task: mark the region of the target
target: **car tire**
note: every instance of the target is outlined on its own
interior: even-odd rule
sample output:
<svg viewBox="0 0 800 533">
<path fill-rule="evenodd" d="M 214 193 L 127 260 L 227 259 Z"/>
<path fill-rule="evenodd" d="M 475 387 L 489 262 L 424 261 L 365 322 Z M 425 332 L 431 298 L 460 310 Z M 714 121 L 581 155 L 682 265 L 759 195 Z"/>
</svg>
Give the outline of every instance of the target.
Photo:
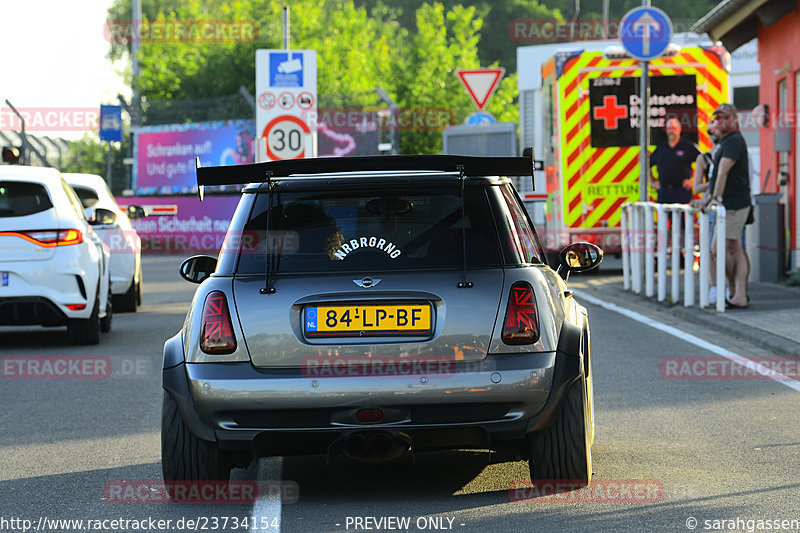
<svg viewBox="0 0 800 533">
<path fill-rule="evenodd" d="M 99 297 L 96 295 L 92 313 L 88 319 L 70 319 L 68 325 L 68 331 L 71 343 L 81 345 L 89 345 L 98 344 L 100 339 L 101 323 L 99 316 Z"/>
<path fill-rule="evenodd" d="M 106 333 L 110 332 L 112 328 L 113 312 L 113 300 L 112 295 L 110 289 L 109 290 L 107 299 L 106 312 L 106 316 L 100 320 L 100 329 L 102 333 Z"/>
<path fill-rule="evenodd" d="M 114 305 L 118 312 L 136 312 L 137 308 L 137 304 L 140 299 L 140 292 L 138 284 L 135 280 L 132 280 L 130 287 L 124 294 L 114 297 Z"/>
<path fill-rule="evenodd" d="M 535 433 L 529 437 L 530 453 L 529 463 L 531 478 L 535 480 L 569 480 L 587 486 L 592 475 L 591 456 L 589 402 L 585 377 L 582 376 L 570 386 L 561 406 L 561 411 L 552 424 L 546 428 Z"/>
<path fill-rule="evenodd" d="M 175 481 L 229 480 L 231 468 L 219 452 L 217 444 L 197 438 L 185 425 L 177 403 L 169 392 L 164 391 L 162 414 L 161 443 L 162 457 L 162 471 L 164 482 Z"/>
</svg>

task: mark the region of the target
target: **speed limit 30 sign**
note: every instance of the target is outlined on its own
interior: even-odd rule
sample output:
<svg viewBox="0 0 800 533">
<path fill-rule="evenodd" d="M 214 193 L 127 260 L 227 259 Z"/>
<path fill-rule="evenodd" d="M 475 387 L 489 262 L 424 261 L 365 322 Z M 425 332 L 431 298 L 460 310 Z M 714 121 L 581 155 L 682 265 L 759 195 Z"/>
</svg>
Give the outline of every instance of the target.
<svg viewBox="0 0 800 533">
<path fill-rule="evenodd" d="M 260 162 L 311 157 L 316 157 L 317 75 L 316 50 L 288 50 L 258 49 L 256 53 L 256 94 L 262 96 L 256 109 L 256 160 Z"/>
<path fill-rule="evenodd" d="M 263 135 L 266 139 L 266 151 L 271 160 L 296 159 L 305 157 L 306 138 L 311 132 L 309 126 L 301 119 L 292 115 L 282 115 L 269 122 L 263 131 Z"/>
</svg>

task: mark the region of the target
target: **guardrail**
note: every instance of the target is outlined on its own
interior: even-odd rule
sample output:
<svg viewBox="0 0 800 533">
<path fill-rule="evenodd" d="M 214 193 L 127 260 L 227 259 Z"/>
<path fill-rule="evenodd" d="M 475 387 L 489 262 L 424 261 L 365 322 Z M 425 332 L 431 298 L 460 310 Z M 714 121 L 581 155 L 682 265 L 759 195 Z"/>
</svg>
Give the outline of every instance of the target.
<svg viewBox="0 0 800 533">
<path fill-rule="evenodd" d="M 695 216 L 699 224 L 699 307 L 708 307 L 709 293 L 708 271 L 710 259 L 709 213 L 683 204 L 664 204 L 649 202 L 636 202 L 623 204 L 621 221 L 622 237 L 623 287 L 641 295 L 643 280 L 645 297 L 656 296 L 655 277 L 657 260 L 657 298 L 659 302 L 665 301 L 667 296 L 667 250 L 671 248 L 671 300 L 676 303 L 680 301 L 681 293 L 680 284 L 683 277 L 683 302 L 686 307 L 695 306 L 695 274 L 693 269 L 695 246 L 694 238 Z M 717 312 L 725 312 L 726 277 L 725 272 L 725 228 L 726 214 L 724 206 L 711 206 L 708 211 L 715 212 L 716 252 Z M 682 277 L 680 273 L 681 239 L 681 218 L 684 222 L 683 252 L 685 259 L 685 267 Z M 671 228 L 668 234 L 668 218 L 671 219 Z"/>
</svg>

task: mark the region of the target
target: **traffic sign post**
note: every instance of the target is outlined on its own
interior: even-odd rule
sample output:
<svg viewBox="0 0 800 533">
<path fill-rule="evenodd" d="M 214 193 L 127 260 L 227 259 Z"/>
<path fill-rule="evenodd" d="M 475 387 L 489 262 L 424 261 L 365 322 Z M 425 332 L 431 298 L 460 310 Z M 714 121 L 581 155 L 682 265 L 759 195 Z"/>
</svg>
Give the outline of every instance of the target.
<svg viewBox="0 0 800 533">
<path fill-rule="evenodd" d="M 122 142 L 122 106 L 116 105 L 100 105 L 100 125 L 99 132 L 101 141 L 108 141 L 107 162 L 107 171 L 106 180 L 109 187 L 111 186 L 112 174 L 112 154 L 111 141 Z"/>
<path fill-rule="evenodd" d="M 256 51 L 256 92 L 258 104 L 256 111 L 256 148 L 257 162 L 312 157 L 316 157 L 317 103 L 317 63 L 315 50 L 276 50 L 262 49 Z"/>
<path fill-rule="evenodd" d="M 648 198 L 647 190 L 649 171 L 649 156 L 648 152 L 649 134 L 649 61 L 660 57 L 668 48 L 672 34 L 672 23 L 668 16 L 660 9 L 649 6 L 649 0 L 645 0 L 643 7 L 632 9 L 622 19 L 619 32 L 622 45 L 631 57 L 640 60 L 641 73 L 640 96 L 641 115 L 640 130 L 640 170 L 639 199 L 644 203 Z"/>
</svg>

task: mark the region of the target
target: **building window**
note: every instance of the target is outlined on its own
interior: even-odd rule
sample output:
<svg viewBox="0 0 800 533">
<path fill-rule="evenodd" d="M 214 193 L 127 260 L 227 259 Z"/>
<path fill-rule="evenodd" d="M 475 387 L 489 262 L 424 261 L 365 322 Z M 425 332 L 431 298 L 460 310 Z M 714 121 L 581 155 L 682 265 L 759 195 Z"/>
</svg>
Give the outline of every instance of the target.
<svg viewBox="0 0 800 533">
<path fill-rule="evenodd" d="M 759 86 L 754 86 L 750 87 L 733 87 L 733 103 L 740 111 L 745 110 L 751 110 L 759 104 Z"/>
</svg>

